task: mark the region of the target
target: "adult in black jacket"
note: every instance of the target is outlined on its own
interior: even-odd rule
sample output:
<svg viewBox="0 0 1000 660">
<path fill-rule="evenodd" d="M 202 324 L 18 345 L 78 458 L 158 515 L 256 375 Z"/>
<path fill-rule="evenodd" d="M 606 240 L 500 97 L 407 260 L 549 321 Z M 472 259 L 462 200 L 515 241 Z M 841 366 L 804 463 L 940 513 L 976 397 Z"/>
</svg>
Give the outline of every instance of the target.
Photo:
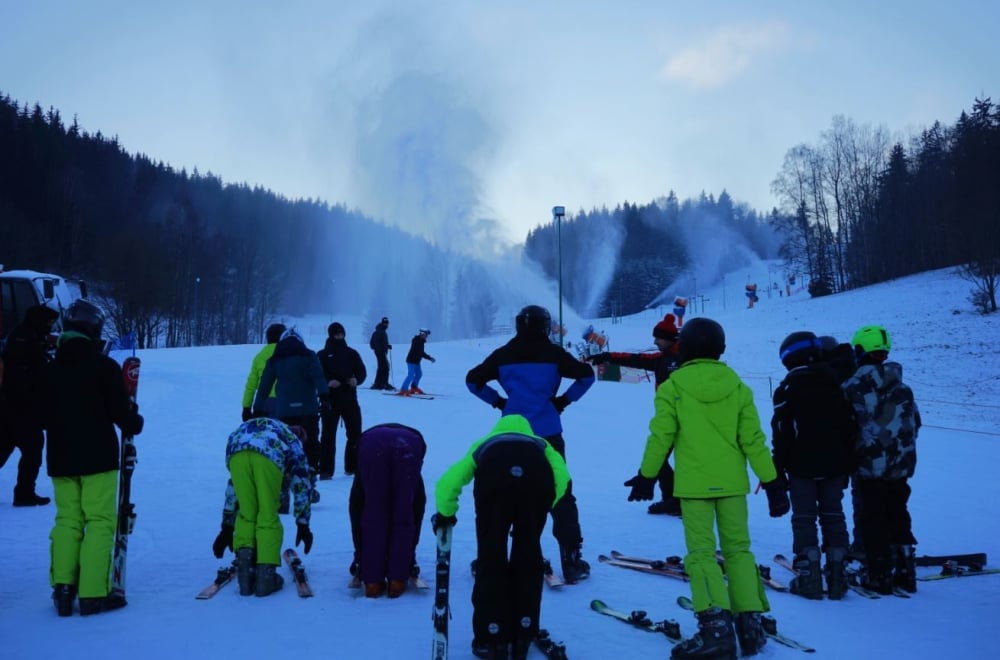
<svg viewBox="0 0 1000 660">
<path fill-rule="evenodd" d="M 780 478 L 787 474 L 792 513 L 793 550 L 797 567 L 803 577 L 793 579 L 790 590 L 808 598 L 823 599 L 823 587 L 819 568 L 820 546 L 826 550 L 827 590 L 830 598 L 842 598 L 846 590 L 842 571 L 849 543 L 849 538 L 842 506 L 843 493 L 854 466 L 853 452 L 857 426 L 853 411 L 841 388 L 835 369 L 823 357 L 819 341 L 812 332 L 792 332 L 781 345 L 780 356 L 789 372 L 773 394 L 772 441 L 774 462 Z M 822 547 L 817 532 L 817 520 L 822 531 Z"/>
<path fill-rule="evenodd" d="M 392 348 L 387 336 L 389 321 L 387 317 L 383 317 L 381 321 L 375 328 L 370 338 L 370 347 L 375 355 L 377 363 L 376 376 L 370 389 L 383 390 L 392 390 L 396 389 L 389 383 L 390 371 L 388 353 Z"/>
<path fill-rule="evenodd" d="M 344 463 L 345 474 L 350 475 L 357 471 L 358 442 L 361 435 L 362 419 L 357 397 L 357 387 L 363 383 L 367 375 L 365 366 L 358 352 L 347 345 L 345 327 L 338 322 L 332 322 L 328 328 L 328 338 L 323 349 L 318 354 L 330 391 L 330 409 L 322 414 L 322 428 L 319 467 L 319 479 L 331 479 L 335 471 L 336 433 L 338 422 L 343 419 L 347 438 L 345 446 Z"/>
<path fill-rule="evenodd" d="M 5 426 L 0 432 L 0 466 L 4 465 L 16 446 L 21 452 L 13 498 L 13 506 L 47 505 L 52 500 L 35 494 L 36 482 L 41 465 L 44 440 L 40 391 L 44 369 L 48 359 L 45 340 L 58 316 L 57 312 L 43 304 L 28 308 L 22 322 L 11 333 L 3 353 L 5 399 L 6 413 L 1 423 Z"/>
<path fill-rule="evenodd" d="M 59 616 L 71 616 L 74 597 L 78 591 L 80 615 L 89 615 L 126 606 L 124 597 L 110 593 L 110 571 L 117 518 L 117 492 L 120 449 L 115 427 L 133 435 L 141 432 L 144 420 L 134 409 L 128 397 L 118 363 L 100 352 L 100 335 L 104 320 L 103 313 L 91 303 L 79 299 L 68 308 L 64 333 L 58 339 L 56 357 L 46 368 L 43 388 L 45 407 L 43 419 L 47 434 L 47 470 L 52 480 L 57 513 L 51 534 L 51 559 L 50 580 L 54 589 L 53 596 Z"/>
</svg>

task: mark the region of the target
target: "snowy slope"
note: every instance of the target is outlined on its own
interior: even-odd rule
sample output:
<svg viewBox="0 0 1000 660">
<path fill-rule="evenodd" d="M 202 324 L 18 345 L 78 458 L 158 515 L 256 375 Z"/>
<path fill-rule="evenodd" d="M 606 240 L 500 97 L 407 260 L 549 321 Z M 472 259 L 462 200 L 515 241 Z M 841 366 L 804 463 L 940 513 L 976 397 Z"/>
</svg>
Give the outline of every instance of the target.
<svg viewBox="0 0 1000 660">
<path fill-rule="evenodd" d="M 225 483 L 224 448 L 227 435 L 239 422 L 239 400 L 250 361 L 259 346 L 144 351 L 139 397 L 147 428 L 138 440 L 139 461 L 133 486 L 138 518 L 130 543 L 127 609 L 94 617 L 57 619 L 48 595 L 48 537 L 55 508 L 17 509 L 10 506 L 16 455 L 0 473 L 0 655 L 4 658 L 94 657 L 203 658 L 325 657 L 378 659 L 428 657 L 432 593 L 408 593 L 398 600 L 365 600 L 346 588 L 351 553 L 347 511 L 348 480 L 341 475 L 320 485 L 323 501 L 314 508 L 315 549 L 304 558 L 317 597 L 303 601 L 290 588 L 265 599 L 239 597 L 233 584 L 211 601 L 194 601 L 194 593 L 211 581 L 220 562 L 210 552 L 218 529 Z M 942 270 L 814 301 L 802 292 L 791 297 L 763 296 L 754 310 L 745 309 L 744 280 L 767 282 L 767 263 L 728 275 L 724 310 L 722 287 L 706 291 L 705 313 L 725 325 L 728 347 L 724 357 L 754 390 L 765 430 L 770 417 L 770 391 L 784 375 L 776 347 L 788 332 L 805 328 L 847 340 L 860 325 L 882 322 L 893 336 L 892 358 L 901 362 L 924 417 L 911 508 L 920 553 L 985 551 L 1000 566 L 1000 518 L 995 514 L 996 466 L 1000 456 L 1000 318 L 976 315 L 967 301 L 969 284 Z M 655 619 L 677 617 L 686 635 L 695 629 L 694 620 L 673 603 L 688 588 L 683 583 L 597 564 L 595 555 L 612 549 L 658 557 L 685 552 L 680 520 L 646 514 L 646 504 L 627 503 L 623 483 L 638 467 L 652 410 L 652 385 L 600 382 L 564 415 L 569 467 L 573 475 L 592 578 L 578 585 L 544 593 L 542 624 L 567 643 L 573 660 L 667 657 L 668 642 L 588 611 L 589 600 L 598 597 L 623 610 L 644 609 Z M 913 599 L 809 601 L 788 594 L 768 593 L 781 630 L 833 658 L 983 658 L 995 656 L 991 629 L 1000 600 L 1000 575 L 925 583 Z M 507 337 L 427 344 L 437 363 L 425 364 L 422 388 L 443 395 L 432 401 L 405 400 L 365 389 L 361 394 L 365 426 L 396 420 L 422 429 L 429 446 L 423 474 L 430 490 L 438 476 L 492 425 L 497 413 L 465 391 L 464 373 Z M 470 487 L 463 498 L 454 540 L 452 658 L 471 658 L 471 578 L 465 568 L 476 552 Z M 752 547 L 762 564 L 777 552 L 790 553 L 790 518 L 769 519 L 764 495 L 750 496 Z M 617 350 L 650 348 L 652 326 L 660 316 L 650 311 L 614 325 L 597 319 Z M 395 346 L 394 383 L 402 381 L 404 350 L 411 334 L 398 327 L 389 334 Z M 433 583 L 433 537 L 426 523 L 418 554 L 425 576 Z M 375 370 L 366 339 L 351 322 L 347 339 Z M 305 326 L 310 346 L 319 349 L 327 318 Z M 794 658 L 799 652 L 769 643 L 763 658 Z M 549 557 L 558 553 L 548 529 L 542 543 Z M 294 524 L 286 519 L 286 546 L 294 536 Z M 43 475 L 38 491 L 51 495 L 51 485 Z M 339 430 L 338 465 L 342 459 L 343 431 Z M 787 583 L 788 575 L 776 566 L 773 574 Z"/>
</svg>

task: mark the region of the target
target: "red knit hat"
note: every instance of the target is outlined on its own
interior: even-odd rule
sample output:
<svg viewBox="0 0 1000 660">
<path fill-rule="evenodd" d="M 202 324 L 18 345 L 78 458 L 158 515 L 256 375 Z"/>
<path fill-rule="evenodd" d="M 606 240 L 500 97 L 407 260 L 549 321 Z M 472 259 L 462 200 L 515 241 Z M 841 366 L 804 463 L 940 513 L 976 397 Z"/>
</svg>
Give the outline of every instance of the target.
<svg viewBox="0 0 1000 660">
<path fill-rule="evenodd" d="M 675 316 L 671 313 L 667 313 L 662 320 L 655 325 L 652 333 L 655 338 L 676 341 L 679 335 L 675 320 Z"/>
</svg>

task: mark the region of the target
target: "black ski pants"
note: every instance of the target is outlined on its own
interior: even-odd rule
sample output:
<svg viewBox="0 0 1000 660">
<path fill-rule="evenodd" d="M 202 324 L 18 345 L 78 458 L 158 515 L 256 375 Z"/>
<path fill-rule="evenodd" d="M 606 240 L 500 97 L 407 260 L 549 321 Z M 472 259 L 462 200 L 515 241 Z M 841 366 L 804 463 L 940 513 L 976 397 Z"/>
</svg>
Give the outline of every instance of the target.
<svg viewBox="0 0 1000 660">
<path fill-rule="evenodd" d="M 336 442 L 337 426 L 342 418 L 346 434 L 346 440 L 344 454 L 344 470 L 346 475 L 351 475 L 357 472 L 357 460 L 358 444 L 362 431 L 362 419 L 361 410 L 357 400 L 348 399 L 334 402 L 330 411 L 322 414 L 322 431 L 320 439 L 319 473 L 333 475 L 335 471 L 336 457 Z"/>
<path fill-rule="evenodd" d="M 911 528 L 912 521 L 907 506 L 911 490 L 906 479 L 891 480 L 877 479 L 857 479 L 856 484 L 862 503 L 861 530 L 865 545 L 866 565 L 872 575 L 884 575 L 890 573 L 894 564 L 890 546 L 895 545 L 915 545 L 916 541 Z"/>
<path fill-rule="evenodd" d="M 301 426 L 305 429 L 307 438 L 303 445 L 304 452 L 310 467 L 314 473 L 319 473 L 320 453 L 319 428 L 319 415 L 312 415 L 288 416 L 280 418 L 280 421 L 290 426 Z"/>
<path fill-rule="evenodd" d="M 476 576 L 472 594 L 474 639 L 478 642 L 504 645 L 520 638 L 531 639 L 538 633 L 543 577 L 543 562 L 540 539 L 555 493 L 552 468 L 536 444 L 524 442 L 501 442 L 490 448 L 481 456 L 476 472 L 474 488 L 478 550 Z"/>
<path fill-rule="evenodd" d="M 5 465 L 15 448 L 20 450 L 16 483 L 14 491 L 15 498 L 29 498 L 35 494 L 36 481 L 41 467 L 44 443 L 44 431 L 30 424 L 19 423 L 11 413 L 5 422 L 5 428 L 0 429 L 0 468 Z"/>
<path fill-rule="evenodd" d="M 849 543 L 846 520 L 842 505 L 843 494 L 848 480 L 847 475 L 818 479 L 807 477 L 789 477 L 789 493 L 792 511 L 793 552 L 797 555 L 802 554 L 807 547 L 821 547 L 817 530 L 817 519 L 822 532 L 822 550 L 837 547 L 847 550 Z"/>
<path fill-rule="evenodd" d="M 377 362 L 376 373 L 372 387 L 376 389 L 383 389 L 389 385 L 390 367 L 386 351 L 373 351 Z"/>
<path fill-rule="evenodd" d="M 579 521 L 579 513 L 575 497 L 572 491 L 572 481 L 570 481 L 565 494 L 551 511 L 553 524 L 552 531 L 561 548 L 576 549 L 582 541 L 582 533 Z M 545 438 L 565 460 L 565 442 L 561 434 L 552 435 Z"/>
</svg>

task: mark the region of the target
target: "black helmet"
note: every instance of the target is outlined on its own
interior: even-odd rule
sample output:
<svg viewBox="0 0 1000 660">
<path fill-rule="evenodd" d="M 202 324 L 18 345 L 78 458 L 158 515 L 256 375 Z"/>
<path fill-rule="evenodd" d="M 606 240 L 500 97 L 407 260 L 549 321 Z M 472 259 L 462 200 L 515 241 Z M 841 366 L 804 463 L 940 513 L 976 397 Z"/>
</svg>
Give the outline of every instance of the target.
<svg viewBox="0 0 1000 660">
<path fill-rule="evenodd" d="M 100 339 L 101 334 L 105 320 L 105 316 L 102 310 L 92 303 L 83 299 L 78 299 L 71 304 L 67 310 L 64 323 L 64 329 L 79 332 L 96 341 Z"/>
<path fill-rule="evenodd" d="M 266 342 L 269 344 L 278 342 L 286 329 L 285 325 L 281 323 L 274 323 L 269 325 L 265 332 Z"/>
<path fill-rule="evenodd" d="M 680 359 L 684 362 L 700 358 L 718 359 L 725 352 L 725 335 L 722 326 L 710 318 L 698 317 L 690 320 L 683 325 L 678 339 Z"/>
<path fill-rule="evenodd" d="M 820 359 L 825 361 L 830 359 L 836 355 L 839 343 L 837 339 L 832 336 L 826 335 L 816 338 L 819 343 Z"/>
<path fill-rule="evenodd" d="M 536 334 L 547 337 L 551 329 L 551 316 L 548 310 L 543 307 L 536 305 L 530 305 L 523 308 L 516 317 L 516 330 L 517 334 Z"/>
<path fill-rule="evenodd" d="M 779 348 L 779 356 L 784 366 L 789 369 L 815 362 L 821 359 L 821 344 L 814 333 L 807 331 L 796 331 L 788 335 L 781 344 Z"/>
</svg>

